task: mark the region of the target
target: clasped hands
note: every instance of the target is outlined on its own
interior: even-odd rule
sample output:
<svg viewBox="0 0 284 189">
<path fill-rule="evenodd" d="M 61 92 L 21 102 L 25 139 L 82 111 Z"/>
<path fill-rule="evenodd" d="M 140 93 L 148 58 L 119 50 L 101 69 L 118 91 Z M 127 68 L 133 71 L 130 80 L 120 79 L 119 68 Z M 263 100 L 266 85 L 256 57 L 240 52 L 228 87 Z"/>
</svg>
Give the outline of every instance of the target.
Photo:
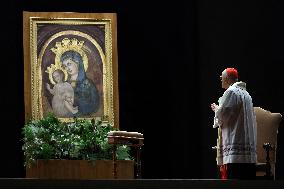
<svg viewBox="0 0 284 189">
<path fill-rule="evenodd" d="M 213 103 L 212 102 L 211 107 L 212 111 L 216 112 L 218 110 L 219 106 L 217 104 Z"/>
</svg>

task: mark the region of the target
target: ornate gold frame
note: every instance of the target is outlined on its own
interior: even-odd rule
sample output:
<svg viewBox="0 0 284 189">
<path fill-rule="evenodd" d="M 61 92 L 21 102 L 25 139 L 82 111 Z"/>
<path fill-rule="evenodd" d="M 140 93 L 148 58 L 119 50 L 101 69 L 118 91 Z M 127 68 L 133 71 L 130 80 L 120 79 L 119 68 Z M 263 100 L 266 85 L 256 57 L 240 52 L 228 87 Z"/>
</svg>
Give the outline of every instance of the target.
<svg viewBox="0 0 284 189">
<path fill-rule="evenodd" d="M 116 27 L 116 13 L 59 13 L 54 12 L 50 13 L 44 12 L 23 12 L 23 31 L 24 53 L 24 64 L 25 72 L 24 76 L 25 88 L 25 115 L 26 121 L 33 119 L 41 119 L 44 115 L 46 113 L 43 107 L 44 89 L 43 87 L 44 79 L 43 75 L 55 69 L 58 64 L 50 65 L 46 71 L 42 69 L 43 65 L 43 54 L 46 50 L 48 45 L 55 41 L 56 38 L 65 36 L 77 36 L 86 39 L 94 45 L 99 53 L 102 64 L 102 95 L 103 102 L 101 103 L 103 106 L 100 115 L 93 115 L 89 117 L 83 117 L 88 119 L 98 118 L 105 122 L 109 123 L 119 129 L 118 87 L 117 70 Z M 98 43 L 93 36 L 74 29 L 57 31 L 50 37 L 45 42 L 40 48 L 38 41 L 38 32 L 41 26 L 46 25 L 51 28 L 55 25 L 62 25 L 62 27 L 68 26 L 76 28 L 86 26 L 92 26 L 103 27 L 104 35 L 103 49 Z M 80 44 L 82 46 L 83 41 L 75 40 L 73 48 L 80 48 Z M 66 118 L 59 118 L 63 121 L 68 122 L 73 120 L 73 118 L 68 117 Z M 86 55 L 84 58 L 84 68 L 88 66 Z M 71 38 L 66 40 L 71 44 Z M 50 49 L 55 52 L 57 48 Z M 49 79 L 51 78 L 50 73 L 49 74 Z M 58 63 L 58 60 L 53 61 Z"/>
</svg>

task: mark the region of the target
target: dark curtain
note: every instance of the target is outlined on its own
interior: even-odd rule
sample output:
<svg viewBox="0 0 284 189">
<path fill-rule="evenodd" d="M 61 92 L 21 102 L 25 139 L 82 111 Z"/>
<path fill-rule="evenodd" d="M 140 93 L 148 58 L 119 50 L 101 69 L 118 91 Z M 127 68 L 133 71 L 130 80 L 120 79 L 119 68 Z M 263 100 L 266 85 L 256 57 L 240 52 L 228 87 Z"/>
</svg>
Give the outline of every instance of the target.
<svg viewBox="0 0 284 189">
<path fill-rule="evenodd" d="M 117 12 L 119 87 L 120 123 L 120 130 L 143 132 L 145 139 L 145 145 L 142 152 L 142 172 L 143 178 L 186 178 L 190 179 L 207 178 L 216 178 L 215 154 L 210 148 L 216 144 L 217 131 L 212 128 L 213 114 L 210 109 L 210 103 L 215 102 L 223 92 L 220 85 L 219 76 L 225 67 L 236 67 L 239 71 L 240 79 L 247 82 L 248 90 L 253 98 L 255 106 L 260 106 L 274 112 L 282 112 L 284 103 L 281 98 L 283 94 L 282 85 L 282 71 L 281 67 L 284 57 L 282 52 L 284 47 L 282 2 L 270 2 L 262 0 L 240 1 L 181 0 L 161 2 L 147 0 L 141 1 L 94 0 L 90 1 L 84 0 L 76 2 L 64 0 L 59 1 L 49 0 L 36 1 L 10 0 L 0 13 L 2 19 L 1 36 L 1 59 L 2 71 L 0 75 L 2 83 L 1 98 L 2 115 L 0 141 L 2 145 L 0 159 L 2 166 L 0 170 L 0 177 L 24 177 L 21 128 L 24 124 L 24 75 L 22 33 L 22 11 L 47 12 Z M 279 155 L 277 169 L 279 178 L 284 177 L 283 162 L 283 155 Z M 280 136 L 279 147 L 280 153 L 284 142 Z M 283 132 L 280 127 L 279 136 Z"/>
</svg>

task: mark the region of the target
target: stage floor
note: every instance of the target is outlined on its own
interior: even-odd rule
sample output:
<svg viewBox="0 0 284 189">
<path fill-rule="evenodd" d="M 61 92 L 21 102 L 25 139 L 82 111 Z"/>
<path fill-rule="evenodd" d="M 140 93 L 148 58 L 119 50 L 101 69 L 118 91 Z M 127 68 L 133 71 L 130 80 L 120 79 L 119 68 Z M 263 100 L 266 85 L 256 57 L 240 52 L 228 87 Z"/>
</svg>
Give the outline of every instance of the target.
<svg viewBox="0 0 284 189">
<path fill-rule="evenodd" d="M 55 180 L 39 179 L 5 178 L 0 178 L 0 188 L 3 189 L 54 189 L 109 189 L 113 188 L 118 189 L 195 189 L 193 188 L 202 189 L 204 188 L 209 189 L 227 189 L 234 188 L 232 189 L 245 188 L 272 189 L 279 189 L 284 187 L 284 180 L 278 180 L 274 181 L 268 180 L 256 180 L 252 181 L 248 180 L 247 181 L 231 180 L 224 181 L 220 180 L 213 180 L 171 179 L 150 179 L 128 180 Z"/>
</svg>

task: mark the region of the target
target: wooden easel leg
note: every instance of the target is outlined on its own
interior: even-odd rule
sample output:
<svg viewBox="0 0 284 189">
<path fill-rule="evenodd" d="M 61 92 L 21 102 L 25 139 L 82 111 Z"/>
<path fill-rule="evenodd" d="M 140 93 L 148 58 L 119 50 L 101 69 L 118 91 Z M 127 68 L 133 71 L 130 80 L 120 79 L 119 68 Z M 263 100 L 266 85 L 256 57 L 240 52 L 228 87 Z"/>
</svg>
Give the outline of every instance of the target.
<svg viewBox="0 0 284 189">
<path fill-rule="evenodd" d="M 117 165 L 116 150 L 117 149 L 116 145 L 113 145 L 112 151 L 113 151 L 112 157 L 113 159 L 113 178 L 116 179 L 117 179 Z"/>
<path fill-rule="evenodd" d="M 141 147 L 140 146 L 136 148 L 137 153 L 136 162 L 136 169 L 137 167 L 136 171 L 137 169 L 136 177 L 137 179 L 141 179 Z"/>
</svg>

